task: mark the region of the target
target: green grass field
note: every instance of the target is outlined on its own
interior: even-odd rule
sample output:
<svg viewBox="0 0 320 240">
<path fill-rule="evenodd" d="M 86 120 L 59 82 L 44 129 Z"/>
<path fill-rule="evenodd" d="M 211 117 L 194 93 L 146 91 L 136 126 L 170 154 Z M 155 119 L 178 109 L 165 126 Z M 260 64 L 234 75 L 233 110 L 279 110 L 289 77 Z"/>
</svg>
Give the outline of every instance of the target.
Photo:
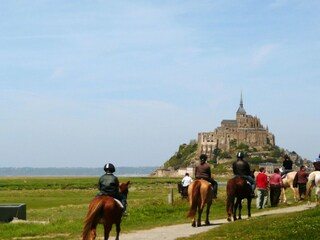
<svg viewBox="0 0 320 240">
<path fill-rule="evenodd" d="M 74 178 L 70 177 L 64 178 L 0 178 L 0 203 L 27 203 L 27 216 L 28 224 L 24 223 L 13 224 L 0 223 L 0 239 L 80 239 L 84 219 L 86 215 L 89 202 L 97 192 L 96 188 L 97 178 Z M 128 198 L 128 211 L 130 216 L 122 220 L 122 233 L 161 226 L 183 223 L 190 223 L 186 216 L 189 207 L 186 199 L 181 199 L 177 191 L 177 182 L 181 179 L 173 178 L 130 177 L 132 178 L 120 178 L 120 181 L 131 181 Z M 209 236 L 217 236 L 217 239 L 238 239 L 236 232 L 243 236 L 247 235 L 246 239 L 258 239 L 247 237 L 264 231 L 266 227 L 273 229 L 279 227 L 275 232 L 281 232 L 281 237 L 284 233 L 282 228 L 294 227 L 289 224 L 286 225 L 284 219 L 288 219 L 292 214 L 286 216 L 260 217 L 224 225 L 204 235 L 191 239 L 213 239 Z M 226 218 L 225 205 L 225 187 L 221 186 L 219 190 L 219 195 L 211 209 L 210 219 L 216 219 Z M 299 220 L 299 225 L 307 225 L 312 229 L 320 227 L 320 212 L 318 208 L 301 213 L 296 213 L 304 218 Z M 168 196 L 173 189 L 174 195 L 174 202 L 172 206 L 168 202 Z M 314 220 L 310 226 L 302 219 Z M 102 225 L 98 229 L 98 236 L 102 236 Z M 252 209 L 253 213 L 257 211 L 253 200 Z M 247 215 L 245 206 L 242 214 Z M 256 226 L 253 228 L 247 227 L 246 224 Z M 289 192 L 288 199 L 293 199 Z M 289 202 L 292 206 L 298 203 Z M 296 217 L 293 213 L 292 220 Z M 259 239 L 267 239 L 260 236 Z M 244 231 L 245 227 L 249 230 Z M 278 223 L 272 225 L 272 222 Z"/>
</svg>

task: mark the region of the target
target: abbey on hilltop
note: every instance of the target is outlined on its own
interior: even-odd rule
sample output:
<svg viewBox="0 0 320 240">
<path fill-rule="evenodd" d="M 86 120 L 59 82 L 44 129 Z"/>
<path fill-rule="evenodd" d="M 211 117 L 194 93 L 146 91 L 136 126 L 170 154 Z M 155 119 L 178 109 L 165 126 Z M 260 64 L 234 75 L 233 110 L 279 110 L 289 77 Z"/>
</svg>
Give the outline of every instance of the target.
<svg viewBox="0 0 320 240">
<path fill-rule="evenodd" d="M 199 154 L 207 154 L 210 159 L 213 155 L 216 148 L 223 151 L 229 151 L 232 146 L 238 146 L 242 144 L 248 145 L 249 147 L 254 148 L 258 150 L 263 150 L 263 147 L 268 146 L 275 146 L 275 138 L 273 134 L 269 132 L 268 127 L 264 128 L 264 127 L 261 123 L 259 118 L 247 115 L 245 110 L 243 104 L 242 94 L 241 93 L 240 105 L 236 113 L 236 120 L 222 120 L 221 126 L 216 128 L 213 132 L 202 132 L 198 133 L 198 146 Z"/>
</svg>

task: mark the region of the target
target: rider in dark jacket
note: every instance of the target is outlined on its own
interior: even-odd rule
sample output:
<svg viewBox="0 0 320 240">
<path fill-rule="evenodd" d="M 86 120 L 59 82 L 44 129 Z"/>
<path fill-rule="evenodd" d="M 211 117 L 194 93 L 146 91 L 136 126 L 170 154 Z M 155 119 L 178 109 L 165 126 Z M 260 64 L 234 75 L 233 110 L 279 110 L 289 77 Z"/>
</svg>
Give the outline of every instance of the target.
<svg viewBox="0 0 320 240">
<path fill-rule="evenodd" d="M 282 176 L 288 173 L 288 172 L 292 172 L 293 171 L 292 167 L 293 163 L 289 156 L 287 154 L 284 156 L 283 167 L 283 171 L 281 172 L 281 176 Z"/>
<path fill-rule="evenodd" d="M 126 206 L 127 204 L 125 196 L 119 192 L 119 181 L 117 177 L 112 174 L 115 172 L 115 168 L 113 164 L 109 163 L 104 165 L 104 170 L 106 173 L 99 178 L 98 187 L 100 191 L 97 195 L 97 196 L 101 196 L 106 195 L 111 196 L 119 200 L 122 204 L 124 208 L 123 211 L 123 215 L 127 217 Z"/>
<path fill-rule="evenodd" d="M 233 162 L 232 169 L 233 167 L 233 172 L 236 177 L 238 176 L 242 177 L 250 183 L 252 188 L 252 197 L 254 197 L 254 191 L 256 186 L 255 181 L 252 177 L 249 163 L 243 159 L 244 157 L 244 153 L 242 152 L 238 152 L 237 155 L 237 161 Z"/>
<path fill-rule="evenodd" d="M 202 154 L 200 156 L 200 164 L 196 166 L 195 171 L 195 178 L 198 179 L 202 179 L 206 180 L 211 183 L 213 190 L 213 198 L 217 198 L 218 184 L 211 176 L 211 170 L 210 165 L 206 163 L 207 157 L 207 156 L 208 155 Z"/>
</svg>

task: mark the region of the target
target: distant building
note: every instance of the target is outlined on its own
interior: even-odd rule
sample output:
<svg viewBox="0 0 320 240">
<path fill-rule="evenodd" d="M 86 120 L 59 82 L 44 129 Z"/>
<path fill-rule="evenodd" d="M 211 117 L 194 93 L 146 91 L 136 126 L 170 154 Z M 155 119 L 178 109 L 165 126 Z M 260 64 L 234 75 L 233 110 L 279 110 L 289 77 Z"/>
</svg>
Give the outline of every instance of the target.
<svg viewBox="0 0 320 240">
<path fill-rule="evenodd" d="M 236 120 L 222 120 L 221 126 L 216 128 L 213 132 L 202 132 L 198 133 L 198 146 L 199 154 L 207 154 L 210 160 L 216 148 L 223 151 L 229 151 L 231 146 L 239 146 L 240 144 L 244 144 L 249 146 L 258 150 L 262 150 L 264 146 L 275 146 L 275 138 L 273 134 L 269 132 L 268 127 L 264 128 L 264 127 L 261 123 L 259 118 L 247 115 L 245 110 L 243 104 L 242 94 L 241 93 L 240 105 L 236 113 Z"/>
</svg>

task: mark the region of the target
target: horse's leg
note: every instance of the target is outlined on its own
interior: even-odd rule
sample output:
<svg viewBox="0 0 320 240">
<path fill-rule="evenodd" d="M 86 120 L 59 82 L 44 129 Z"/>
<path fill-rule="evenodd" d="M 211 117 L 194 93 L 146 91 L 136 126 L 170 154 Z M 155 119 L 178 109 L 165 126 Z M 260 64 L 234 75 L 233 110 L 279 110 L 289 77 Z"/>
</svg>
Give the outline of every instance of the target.
<svg viewBox="0 0 320 240">
<path fill-rule="evenodd" d="M 247 200 L 247 205 L 248 213 L 248 217 L 251 217 L 251 205 L 252 199 L 250 196 Z"/>
<path fill-rule="evenodd" d="M 240 202 L 241 204 L 241 200 L 239 200 L 239 198 L 236 198 L 236 201 L 234 205 L 233 214 L 233 218 L 235 222 L 237 219 L 237 215 L 236 217 L 238 207 L 239 207 Z"/>
<path fill-rule="evenodd" d="M 239 206 L 238 204 L 239 210 L 239 212 L 238 219 L 242 219 L 241 215 L 242 207 L 242 200 L 239 200 Z"/>
<path fill-rule="evenodd" d="M 203 211 L 203 207 L 201 206 L 199 206 L 198 209 L 198 214 L 197 225 L 198 227 L 201 226 L 201 216 Z"/>
<path fill-rule="evenodd" d="M 285 188 L 283 188 L 281 189 L 282 201 L 280 201 L 284 204 L 288 203 L 287 202 L 286 193 L 285 192 Z"/>
<path fill-rule="evenodd" d="M 195 217 L 193 217 L 192 220 L 192 227 L 195 227 L 196 226 L 195 221 Z"/>
<path fill-rule="evenodd" d="M 210 225 L 209 215 L 210 211 L 210 206 L 211 208 L 212 201 L 209 201 L 207 204 L 206 214 L 206 218 L 205 223 L 206 225 Z"/>
<path fill-rule="evenodd" d="M 116 236 L 115 240 L 119 240 L 120 230 L 121 232 L 120 223 L 119 221 L 117 224 L 116 222 Z"/>
<path fill-rule="evenodd" d="M 108 240 L 110 232 L 112 228 L 112 224 L 104 224 L 104 239 L 107 240 Z"/>
<path fill-rule="evenodd" d="M 299 194 L 297 188 L 294 188 L 293 185 L 290 185 L 291 190 L 292 189 L 294 196 L 295 203 L 296 202 L 298 202 L 299 197 L 298 196 Z"/>
<path fill-rule="evenodd" d="M 231 219 L 232 214 L 233 216 L 234 202 L 234 198 L 232 197 L 227 196 L 227 201 L 226 208 L 228 217 L 227 219 L 230 223 Z"/>
</svg>

